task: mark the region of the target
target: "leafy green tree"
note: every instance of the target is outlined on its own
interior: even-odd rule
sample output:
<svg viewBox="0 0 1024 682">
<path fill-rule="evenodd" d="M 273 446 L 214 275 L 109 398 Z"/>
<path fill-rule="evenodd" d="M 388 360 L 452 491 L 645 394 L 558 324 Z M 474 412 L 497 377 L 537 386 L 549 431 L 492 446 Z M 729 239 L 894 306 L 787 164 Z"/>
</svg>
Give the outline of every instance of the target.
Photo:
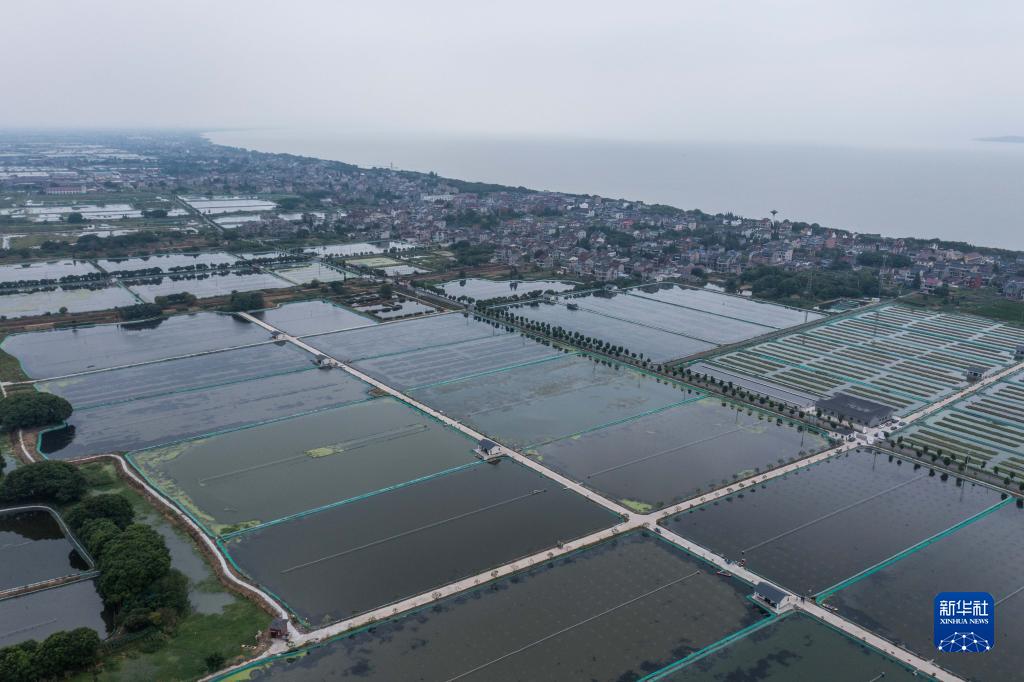
<svg viewBox="0 0 1024 682">
<path fill-rule="evenodd" d="M 252 292 L 243 292 L 233 291 L 230 295 L 226 310 L 233 312 L 248 311 L 261 309 L 265 307 L 264 298 L 263 293 L 258 291 Z"/>
<path fill-rule="evenodd" d="M 66 673 L 85 669 L 97 663 L 100 641 L 98 634 L 90 628 L 83 627 L 68 631 L 63 631 L 52 634 L 40 644 L 33 657 L 34 666 L 39 677 L 46 678 L 63 677 Z"/>
<path fill-rule="evenodd" d="M 381 298 L 386 299 L 390 299 L 393 294 L 393 289 L 391 283 L 385 283 L 380 286 L 379 290 L 379 294 Z"/>
<path fill-rule="evenodd" d="M 204 659 L 208 672 L 212 673 L 221 669 L 225 663 L 225 657 L 220 652 L 213 652 Z"/>
<path fill-rule="evenodd" d="M 127 602 L 143 592 L 155 581 L 167 574 L 170 568 L 170 554 L 162 537 L 151 527 L 134 523 L 118 536 L 111 539 L 104 546 L 98 562 L 100 573 L 98 584 L 99 591 L 105 602 L 117 612 Z"/>
<path fill-rule="evenodd" d="M 73 411 L 71 404 L 63 398 L 54 394 L 39 392 L 25 392 L 14 394 L 0 401 L 0 422 L 5 430 L 36 427 L 60 423 L 70 417 Z"/>
<path fill-rule="evenodd" d="M 99 557 L 107 543 L 121 534 L 122 530 L 112 520 L 105 518 L 86 520 L 76 532 L 87 551 L 94 557 Z"/>
<path fill-rule="evenodd" d="M 38 643 L 32 639 L 16 645 L 0 649 L 0 680 L 7 682 L 35 682 L 39 677 L 36 673 L 33 657 L 34 653 L 38 647 Z"/>
<path fill-rule="evenodd" d="M 163 314 L 161 306 L 154 303 L 142 303 L 134 305 L 117 308 L 117 313 L 120 319 L 126 321 L 147 319 L 159 317 Z"/>
<path fill-rule="evenodd" d="M 79 212 L 69 212 L 66 217 L 66 221 L 70 224 L 82 224 L 85 220 L 83 214 Z"/>
<path fill-rule="evenodd" d="M 11 502 L 34 501 L 66 504 L 78 501 L 85 493 L 87 486 L 85 478 L 81 472 L 69 463 L 51 460 L 45 460 L 18 467 L 0 481 L 0 502 Z"/>
<path fill-rule="evenodd" d="M 119 494 L 101 494 L 88 497 L 71 508 L 64 515 L 64 519 L 74 532 L 78 533 L 87 521 L 105 519 L 109 520 L 122 530 L 132 523 L 134 519 L 134 511 L 128 499 Z"/>
</svg>

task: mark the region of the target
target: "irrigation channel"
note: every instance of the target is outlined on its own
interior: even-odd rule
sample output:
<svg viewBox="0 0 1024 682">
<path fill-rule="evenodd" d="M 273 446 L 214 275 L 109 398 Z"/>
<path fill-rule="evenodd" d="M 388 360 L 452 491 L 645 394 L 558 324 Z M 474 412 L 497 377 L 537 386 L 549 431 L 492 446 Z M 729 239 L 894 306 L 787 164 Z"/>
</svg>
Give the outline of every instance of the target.
<svg viewBox="0 0 1024 682">
<path fill-rule="evenodd" d="M 291 649 L 322 642 L 335 636 L 416 609 L 534 565 L 543 563 L 634 529 L 650 530 L 721 569 L 755 585 L 763 581 L 761 577 L 741 566 L 658 525 L 658 521 L 803 468 L 864 445 L 856 442 L 844 442 L 836 447 L 649 514 L 635 513 L 542 465 L 517 451 L 499 444 L 500 453 L 542 474 L 556 483 L 619 515 L 623 520 L 614 526 L 514 562 L 329 626 L 308 632 L 300 632 L 289 621 L 289 641 L 276 643 L 259 660 L 267 659 Z M 797 599 L 783 610 L 797 609 L 808 613 L 841 631 L 936 679 L 954 681 L 962 679 L 942 668 L 845 619 L 813 601 Z M 483 434 L 338 360 L 300 339 L 289 335 L 259 319 L 242 312 L 241 316 L 275 334 L 277 339 L 292 343 L 315 356 L 325 356 L 336 367 L 388 394 L 426 413 L 477 441 L 484 438 Z M 908 425 L 1023 368 L 1023 362 L 992 375 L 903 419 Z M 880 429 L 868 434 L 869 440 L 884 439 Z M 260 591 L 246 583 L 246 589 L 254 594 Z M 254 661 L 247 661 L 238 668 L 254 665 Z M 282 609 L 275 603 L 272 610 L 279 613 Z M 220 671 L 218 677 L 230 671 Z"/>
</svg>

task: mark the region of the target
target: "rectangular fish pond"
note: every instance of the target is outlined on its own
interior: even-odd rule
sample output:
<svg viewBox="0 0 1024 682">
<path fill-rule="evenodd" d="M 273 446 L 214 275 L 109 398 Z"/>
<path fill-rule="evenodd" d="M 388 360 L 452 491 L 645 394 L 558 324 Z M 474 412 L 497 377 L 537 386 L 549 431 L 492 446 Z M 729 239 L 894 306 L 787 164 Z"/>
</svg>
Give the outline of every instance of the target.
<svg viewBox="0 0 1024 682">
<path fill-rule="evenodd" d="M 355 677 L 379 680 L 493 682 L 592 680 L 637 680 L 763 620 L 769 616 L 746 597 L 752 589 L 737 579 L 718 576 L 712 567 L 651 534 L 635 532 L 527 569 L 416 611 L 309 649 L 278 657 L 274 661 L 219 678 L 225 680 L 263 679 L 302 682 Z"/>
<path fill-rule="evenodd" d="M 543 359 L 561 356 L 561 351 L 516 334 L 500 334 L 437 347 L 389 355 L 356 362 L 354 366 L 361 371 L 393 387 L 403 390 L 455 379 L 488 373 L 505 368 L 518 367 Z"/>
<path fill-rule="evenodd" d="M 275 289 L 294 287 L 294 283 L 270 273 L 248 270 L 222 270 L 196 274 L 187 274 L 163 276 L 141 279 L 125 280 L 125 285 L 144 301 L 153 302 L 156 297 L 187 292 L 199 298 L 205 298 L 228 295 L 233 291 L 249 291 Z"/>
<path fill-rule="evenodd" d="M 999 493 L 987 487 L 946 477 L 922 465 L 874 451 L 849 452 L 733 494 L 671 518 L 667 528 L 727 558 L 738 561 L 745 558 L 748 569 L 799 594 L 814 595 L 910 547 L 967 520 L 1001 502 Z"/>
<path fill-rule="evenodd" d="M 277 344 L 269 342 L 261 345 L 139 365 L 125 368 L 99 371 L 35 383 L 37 389 L 63 396 L 77 409 L 99 405 L 221 385 L 310 368 L 314 356 L 292 344 Z"/>
<path fill-rule="evenodd" d="M 93 454 L 130 451 L 178 441 L 253 424 L 300 414 L 369 398 L 368 385 L 340 371 L 311 368 L 284 374 L 217 386 L 202 390 L 178 392 L 75 410 L 65 426 L 43 432 L 40 438 L 41 452 L 49 458 L 66 460 Z"/>
<path fill-rule="evenodd" d="M 14 293 L 0 292 L 0 315 L 9 318 L 42 315 L 49 313 L 56 314 L 64 307 L 69 314 L 109 309 L 117 307 L 134 305 L 137 301 L 130 292 L 119 286 L 93 286 L 76 287 L 58 286 L 43 290 L 25 291 Z"/>
<path fill-rule="evenodd" d="M 109 368 L 268 341 L 270 336 L 264 329 L 230 315 L 206 312 L 182 315 L 142 322 L 109 324 L 8 335 L 2 342 L 2 349 L 18 359 L 25 373 L 33 379 L 51 378 L 89 370 Z"/>
<path fill-rule="evenodd" d="M 303 336 L 372 325 L 378 323 L 373 318 L 340 306 L 321 301 L 303 301 L 252 313 L 254 317 L 292 336 Z"/>
<path fill-rule="evenodd" d="M 24 587 L 57 578 L 77 575 L 92 569 L 91 561 L 88 556 L 69 535 L 53 510 L 40 506 L 24 506 L 0 510 L 0 593 L 12 589 Z"/>
<path fill-rule="evenodd" d="M 651 676 L 650 682 L 740 682 L 749 681 L 768 682 L 822 681 L 835 682 L 917 682 L 922 678 L 912 669 L 862 643 L 803 613 L 791 612 L 764 625 L 704 656 L 685 661 L 680 666 Z"/>
<path fill-rule="evenodd" d="M 826 438 L 793 422 L 732 403 L 698 394 L 687 403 L 548 443 L 528 453 L 546 466 L 567 475 L 639 512 L 645 513 L 701 494 L 826 448 L 828 443 Z"/>
<path fill-rule="evenodd" d="M 453 313 L 381 324 L 376 326 L 311 336 L 304 341 L 328 355 L 345 362 L 429 348 L 435 348 L 464 341 L 508 334 L 505 330 L 473 319 L 460 313 Z"/>
<path fill-rule="evenodd" d="M 979 682 L 1001 682 L 1020 678 L 1024 665 L 1024 574 L 1020 571 L 1024 561 L 1024 512 L 1008 499 L 1000 509 L 913 553 L 883 567 L 860 580 L 854 581 L 827 597 L 826 604 L 836 607 L 839 614 L 897 643 L 966 679 Z M 979 591 L 991 593 L 995 601 L 994 621 L 996 639 L 991 649 L 982 653 L 955 653 L 936 651 L 932 638 L 934 597 L 944 591 Z"/>
<path fill-rule="evenodd" d="M 391 398 L 382 398 L 134 453 L 129 459 L 152 482 L 213 533 L 220 534 L 276 520 L 408 482 L 477 461 L 472 450 L 475 444 L 457 431 Z"/>
<path fill-rule="evenodd" d="M 275 524 L 243 532 L 224 541 L 224 549 L 244 572 L 282 599 L 304 622 L 314 626 L 340 620 L 444 585 L 618 523 L 618 516 L 510 459 L 494 463 L 479 463 L 428 480 Z"/>
<path fill-rule="evenodd" d="M 105 612 L 102 600 L 96 589 L 94 580 L 82 580 L 52 588 L 33 592 L 9 599 L 0 599 L 0 649 L 32 639 L 41 641 L 51 634 L 83 627 L 93 628 L 103 638 L 107 637 L 111 620 Z"/>
<path fill-rule="evenodd" d="M 436 384 L 410 391 L 412 397 L 463 421 L 500 442 L 519 447 L 536 445 L 664 408 L 685 401 L 688 396 L 685 387 L 617 364 L 581 355 L 564 355 L 550 360 L 514 367 L 505 371 Z"/>
</svg>

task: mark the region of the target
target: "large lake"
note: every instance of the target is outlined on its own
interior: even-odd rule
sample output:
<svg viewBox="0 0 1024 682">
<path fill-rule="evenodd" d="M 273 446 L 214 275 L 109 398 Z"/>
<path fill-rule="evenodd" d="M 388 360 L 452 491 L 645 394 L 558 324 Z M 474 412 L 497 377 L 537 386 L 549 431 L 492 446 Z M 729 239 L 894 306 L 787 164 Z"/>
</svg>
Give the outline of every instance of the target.
<svg viewBox="0 0 1024 682">
<path fill-rule="evenodd" d="M 270 152 L 284 152 L 337 160 L 360 165 L 435 172 L 448 177 L 526 187 L 642 200 L 713 212 L 731 212 L 748 217 L 767 217 L 770 209 L 779 209 L 779 217 L 886 235 L 971 241 L 980 245 L 1024 249 L 1024 145 L 965 141 L 943 149 L 892 149 L 825 146 L 618 142 L 587 140 L 434 137 L 378 134 L 361 136 L 329 131 L 251 130 L 208 133 L 212 142 Z"/>
</svg>

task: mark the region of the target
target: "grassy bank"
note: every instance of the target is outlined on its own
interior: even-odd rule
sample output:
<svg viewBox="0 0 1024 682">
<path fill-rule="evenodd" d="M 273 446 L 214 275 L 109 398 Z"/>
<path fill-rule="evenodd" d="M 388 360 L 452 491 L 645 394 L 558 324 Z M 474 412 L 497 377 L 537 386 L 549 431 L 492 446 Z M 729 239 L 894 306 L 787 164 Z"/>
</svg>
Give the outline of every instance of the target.
<svg viewBox="0 0 1024 682">
<path fill-rule="evenodd" d="M 89 494 L 118 493 L 129 499 L 136 513 L 136 521 L 154 527 L 166 540 L 172 556 L 172 565 L 190 578 L 190 601 L 203 604 L 181 619 L 172 634 L 155 631 L 134 639 L 112 640 L 105 646 L 100 669 L 71 678 L 79 682 L 153 680 L 172 681 L 197 679 L 208 673 L 206 658 L 216 653 L 227 663 L 252 656 L 257 633 L 266 630 L 271 617 L 253 603 L 230 592 L 220 584 L 193 540 L 160 515 L 144 497 L 118 477 L 112 463 L 91 463 L 81 467 L 89 482 Z"/>
</svg>

